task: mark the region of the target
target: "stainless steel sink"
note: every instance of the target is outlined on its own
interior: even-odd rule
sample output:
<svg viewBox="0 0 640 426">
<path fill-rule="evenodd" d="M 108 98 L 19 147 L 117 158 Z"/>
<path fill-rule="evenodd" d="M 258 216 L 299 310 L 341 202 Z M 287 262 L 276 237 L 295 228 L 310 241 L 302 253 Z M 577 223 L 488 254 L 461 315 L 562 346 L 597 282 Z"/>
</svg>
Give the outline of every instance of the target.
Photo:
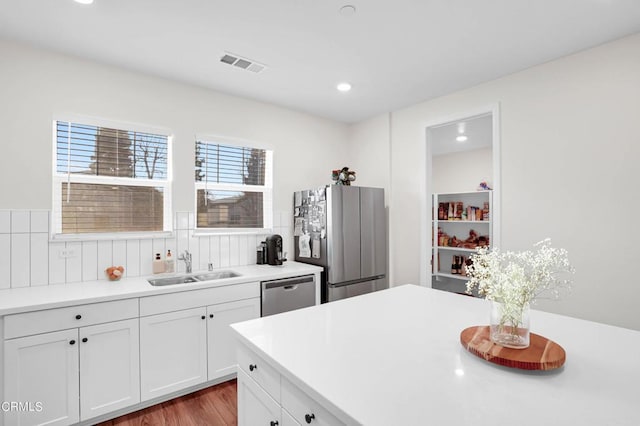
<svg viewBox="0 0 640 426">
<path fill-rule="evenodd" d="M 195 275 L 195 278 L 199 281 L 207 281 L 220 279 L 231 278 L 241 276 L 234 271 L 230 271 L 224 270 L 226 271 L 220 271 L 203 274 Z"/>
<path fill-rule="evenodd" d="M 222 271 L 211 272 L 195 275 L 187 275 L 153 279 L 148 280 L 149 283 L 154 286 L 160 286 L 180 284 L 191 283 L 237 277 L 241 275 L 233 271 L 224 270 Z"/>
<path fill-rule="evenodd" d="M 177 277 L 172 277 L 153 279 L 148 280 L 149 283 L 154 286 L 160 286 L 180 284 L 197 282 L 198 280 L 192 276 L 179 276 Z"/>
</svg>

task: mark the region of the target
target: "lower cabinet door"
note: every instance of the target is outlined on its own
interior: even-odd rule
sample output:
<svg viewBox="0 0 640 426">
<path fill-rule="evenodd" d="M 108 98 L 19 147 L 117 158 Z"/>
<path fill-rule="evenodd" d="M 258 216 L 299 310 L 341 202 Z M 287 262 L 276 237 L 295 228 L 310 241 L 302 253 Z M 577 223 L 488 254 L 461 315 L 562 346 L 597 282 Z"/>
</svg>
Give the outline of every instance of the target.
<svg viewBox="0 0 640 426">
<path fill-rule="evenodd" d="M 232 333 L 231 324 L 260 317 L 260 298 L 253 298 L 244 300 L 208 306 L 207 310 L 208 318 L 208 379 L 211 380 L 227 375 L 236 373 L 237 364 L 236 355 L 236 340 Z"/>
<path fill-rule="evenodd" d="M 8 340 L 4 344 L 4 402 L 3 407 L 5 425 L 68 425 L 79 421 L 78 340 L 78 329 L 59 331 Z M 4 410 L 7 403 L 9 410 Z"/>
<path fill-rule="evenodd" d="M 140 354 L 141 376 L 141 400 L 144 401 L 198 384 L 207 381 L 207 359 L 206 308 L 202 307 L 140 318 Z"/>
<path fill-rule="evenodd" d="M 139 332 L 138 319 L 127 320 L 80 328 L 80 383 L 81 395 L 80 399 L 81 419 L 84 420 L 129 406 L 140 402 L 139 338 Z"/>
<path fill-rule="evenodd" d="M 272 398 L 256 383 L 246 374 L 242 370 L 238 369 L 237 376 L 237 392 L 238 414 L 238 426 L 281 426 L 281 406 Z"/>
</svg>

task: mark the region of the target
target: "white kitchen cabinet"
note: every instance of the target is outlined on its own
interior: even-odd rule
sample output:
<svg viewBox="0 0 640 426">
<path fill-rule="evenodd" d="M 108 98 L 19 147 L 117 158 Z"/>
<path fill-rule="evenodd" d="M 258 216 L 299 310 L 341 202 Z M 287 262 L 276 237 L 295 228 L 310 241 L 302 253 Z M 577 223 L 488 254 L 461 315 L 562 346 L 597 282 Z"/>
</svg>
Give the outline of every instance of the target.
<svg viewBox="0 0 640 426">
<path fill-rule="evenodd" d="M 211 380 L 235 373 L 237 368 L 236 353 L 236 341 L 231 328 L 230 324 L 260 317 L 260 298 L 253 298 L 232 302 L 213 305 L 207 307 L 208 322 L 207 327 L 208 365 L 208 379 Z"/>
<path fill-rule="evenodd" d="M 78 329 L 68 330 L 6 340 L 4 346 L 4 401 L 29 403 L 28 411 L 9 410 L 4 412 L 5 425 L 35 425 L 39 424 L 56 425 L 65 425 L 79 422 L 79 370 Z"/>
<path fill-rule="evenodd" d="M 273 425 L 276 421 L 275 426 L 299 426 L 305 424 L 333 426 L 344 425 L 337 417 L 277 372 L 275 368 L 249 348 L 244 345 L 239 345 L 237 354 L 239 366 L 238 371 L 238 426 Z M 273 420 L 277 413 L 278 418 Z"/>
<path fill-rule="evenodd" d="M 240 369 L 238 369 L 237 376 L 238 419 L 238 426 L 255 426 L 259 425 L 272 426 L 279 426 L 281 421 L 281 408 L 279 404 L 263 389 Z"/>
<path fill-rule="evenodd" d="M 139 338 L 139 330 L 138 319 L 126 320 L 81 328 L 79 333 L 80 367 L 80 413 L 82 421 L 135 404 L 140 402 Z"/>
<path fill-rule="evenodd" d="M 141 376 L 141 400 L 144 401 L 207 381 L 207 337 L 206 308 L 202 307 L 155 315 L 140 318 L 140 354 Z"/>
<path fill-rule="evenodd" d="M 34 406 L 34 411 L 10 412 L 5 416 L 6 424 L 68 424 L 92 418 L 139 402 L 138 319 L 109 323 L 12 339 L 5 342 L 5 400 L 36 403 L 43 403 L 41 412 Z"/>
<path fill-rule="evenodd" d="M 10 411 L 5 413 L 5 425 L 54 424 L 65 425 L 92 418 L 139 402 L 139 385 L 138 318 L 77 327 L 79 325 L 137 315 L 135 300 L 114 303 L 87 305 L 18 314 L 6 317 L 5 336 L 15 337 L 4 341 L 5 401 L 41 404 L 41 411 L 37 405 L 31 410 Z M 56 327 L 68 327 L 77 325 L 67 330 L 48 332 Z M 107 308 L 122 308 L 109 315 Z"/>
</svg>

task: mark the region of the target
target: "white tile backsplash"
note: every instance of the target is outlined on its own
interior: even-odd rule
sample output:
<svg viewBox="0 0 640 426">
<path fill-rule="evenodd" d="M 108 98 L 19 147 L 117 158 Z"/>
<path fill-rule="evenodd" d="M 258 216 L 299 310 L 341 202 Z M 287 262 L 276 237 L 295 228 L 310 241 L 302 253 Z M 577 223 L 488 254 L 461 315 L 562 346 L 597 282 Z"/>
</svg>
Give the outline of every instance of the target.
<svg viewBox="0 0 640 426">
<path fill-rule="evenodd" d="M 205 270 L 210 262 L 215 268 L 256 264 L 255 248 L 268 234 L 194 236 L 195 216 L 192 212 L 177 212 L 174 216 L 175 229 L 173 237 L 168 238 L 61 242 L 50 240 L 50 212 L 41 210 L 1 210 L 0 215 L 0 289 L 13 287 L 71 283 L 81 281 L 106 280 L 105 269 L 111 266 L 124 266 L 126 277 L 151 275 L 154 253 L 160 253 L 165 258 L 168 249 L 172 251 L 178 271 L 184 271 L 184 262 L 176 260 L 182 251 L 188 250 L 192 253 L 194 270 Z M 288 240 L 291 230 L 289 212 L 274 212 L 274 222 L 279 223 L 272 231 L 283 236 L 285 247 L 292 245 Z M 68 257 L 62 255 L 63 250 Z"/>
<path fill-rule="evenodd" d="M 239 266 L 239 251 L 240 253 L 239 241 L 240 237 L 236 235 L 230 235 L 229 238 L 229 266 Z"/>
<path fill-rule="evenodd" d="M 41 233 L 30 233 L 30 286 L 49 285 L 48 268 L 48 264 L 49 236 L 47 232 Z"/>
<path fill-rule="evenodd" d="M 209 259 L 212 264 L 213 262 L 213 267 L 216 268 L 221 266 L 220 259 L 220 236 L 210 236 L 209 239 Z"/>
<path fill-rule="evenodd" d="M 31 211 L 30 218 L 30 233 L 49 233 L 49 211 Z"/>
<path fill-rule="evenodd" d="M 211 262 L 210 257 L 210 237 L 204 237 L 198 238 L 199 242 L 199 262 L 198 269 L 202 270 L 207 269 L 209 263 Z"/>
<path fill-rule="evenodd" d="M 11 235 L 7 233 L 8 234 L 0 234 L 0 289 L 10 288 L 11 284 Z"/>
<path fill-rule="evenodd" d="M 11 233 L 11 288 L 26 287 L 30 285 L 30 235 L 27 233 Z"/>
<path fill-rule="evenodd" d="M 113 242 L 108 240 L 102 240 L 97 242 L 97 279 L 106 279 L 106 275 L 105 270 L 109 267 L 114 265 L 112 257 L 113 251 Z"/>
<path fill-rule="evenodd" d="M 127 276 L 140 276 L 140 240 L 126 240 L 126 252 Z"/>
<path fill-rule="evenodd" d="M 152 275 L 152 263 L 154 250 L 153 249 L 154 240 L 149 239 L 140 240 L 140 276 Z M 162 245 L 164 248 L 164 240 L 162 240 Z"/>
<path fill-rule="evenodd" d="M 113 243 L 112 260 L 112 264 L 108 266 L 124 266 L 124 272 L 123 277 L 129 277 L 127 259 L 127 240 L 114 240 Z"/>
<path fill-rule="evenodd" d="M 11 231 L 11 212 L 7 210 L 3 211 L 0 211 L 0 234 L 9 234 Z"/>
<path fill-rule="evenodd" d="M 78 282 L 82 281 L 82 242 L 77 242 L 66 242 L 66 248 L 69 255 L 66 260 L 66 282 Z"/>
<path fill-rule="evenodd" d="M 15 210 L 11 212 L 11 233 L 26 233 L 30 232 L 30 211 Z"/>
<path fill-rule="evenodd" d="M 66 282 L 66 260 L 61 256 L 60 252 L 66 249 L 66 244 L 63 242 L 49 242 L 49 284 L 61 284 Z"/>
<path fill-rule="evenodd" d="M 89 281 L 98 279 L 98 241 L 86 241 L 82 243 L 82 281 Z"/>
<path fill-rule="evenodd" d="M 220 253 L 219 267 L 226 267 L 230 266 L 230 236 L 226 235 L 222 235 L 218 238 L 220 239 L 219 245 L 220 249 Z"/>
</svg>

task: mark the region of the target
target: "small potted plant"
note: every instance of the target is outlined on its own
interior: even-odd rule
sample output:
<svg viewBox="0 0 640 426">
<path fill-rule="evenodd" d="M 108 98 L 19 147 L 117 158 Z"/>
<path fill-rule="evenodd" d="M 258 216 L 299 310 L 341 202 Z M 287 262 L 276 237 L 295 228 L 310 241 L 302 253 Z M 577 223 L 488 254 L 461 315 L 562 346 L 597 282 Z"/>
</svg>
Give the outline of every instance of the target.
<svg viewBox="0 0 640 426">
<path fill-rule="evenodd" d="M 470 295 L 476 288 L 479 295 L 491 301 L 490 337 L 493 342 L 504 347 L 523 349 L 529 347 L 529 313 L 530 305 L 543 294 L 558 298 L 561 290 L 570 287 L 571 280 L 561 278 L 562 275 L 573 273 L 575 269 L 570 265 L 566 249 L 552 248 L 548 238 L 535 244 L 535 250 L 518 252 L 502 251 L 498 249 L 478 248 L 477 253 L 471 256 L 471 263 L 466 267 L 469 278 L 466 291 Z"/>
</svg>

